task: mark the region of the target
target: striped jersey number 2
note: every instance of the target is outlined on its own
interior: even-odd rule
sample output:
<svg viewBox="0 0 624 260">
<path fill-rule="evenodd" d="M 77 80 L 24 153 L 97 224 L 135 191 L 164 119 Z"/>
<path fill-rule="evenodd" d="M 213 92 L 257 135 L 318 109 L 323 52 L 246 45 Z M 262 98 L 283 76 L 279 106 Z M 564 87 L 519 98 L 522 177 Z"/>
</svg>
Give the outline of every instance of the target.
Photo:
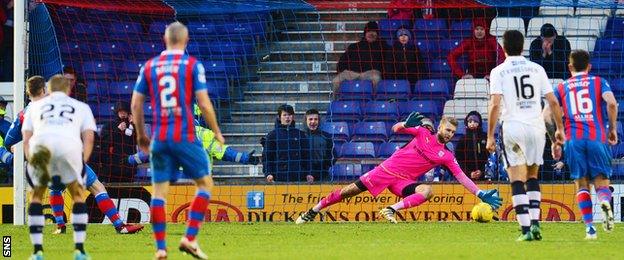
<svg viewBox="0 0 624 260">
<path fill-rule="evenodd" d="M 177 105 L 177 98 L 171 94 L 176 90 L 176 80 L 173 76 L 167 75 L 164 76 L 159 79 L 159 86 L 165 87 L 164 88 L 160 93 L 160 97 L 161 105 L 163 108 L 167 108 L 176 107 Z"/>
<path fill-rule="evenodd" d="M 593 105 L 592 101 L 589 97 L 589 90 L 585 88 L 580 90 L 576 92 L 569 92 L 569 96 L 571 112 L 575 115 L 580 113 L 581 114 L 587 114 L 592 113 L 593 109 Z"/>
</svg>

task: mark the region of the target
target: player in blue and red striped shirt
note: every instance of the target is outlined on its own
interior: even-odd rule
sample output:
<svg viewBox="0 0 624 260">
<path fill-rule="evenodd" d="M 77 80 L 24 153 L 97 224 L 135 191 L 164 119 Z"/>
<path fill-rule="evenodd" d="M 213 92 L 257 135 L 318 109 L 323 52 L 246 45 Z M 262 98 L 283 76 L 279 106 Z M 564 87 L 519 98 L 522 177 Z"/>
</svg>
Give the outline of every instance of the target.
<svg viewBox="0 0 624 260">
<path fill-rule="evenodd" d="M 165 204 L 169 183 L 176 178 L 177 169 L 181 166 L 185 175 L 193 179 L 198 187 L 197 193 L 190 207 L 188 227 L 185 235 L 181 240 L 179 249 L 199 259 L 207 259 L 206 255 L 201 251 L 195 239 L 207 208 L 213 183 L 210 173 L 208 157 L 194 131 L 193 116 L 193 104 L 195 99 L 206 121 L 214 133 L 217 141 L 223 144 L 224 140 L 216 120 L 215 113 L 208 95 L 204 67 L 197 59 L 184 53 L 189 39 L 188 30 L 182 23 L 174 22 L 166 27 L 164 38 L 167 49 L 157 56 L 147 61 L 141 70 L 134 89 L 131 108 L 136 126 L 139 149 L 145 152 L 151 151 L 151 165 L 153 188 L 151 207 L 151 219 L 157 246 L 156 259 L 166 259 L 165 227 L 166 221 Z M 143 106 L 147 95 L 153 109 L 152 139 L 151 143 L 145 132 Z"/>
<path fill-rule="evenodd" d="M 610 183 L 609 179 L 612 172 L 611 165 L 611 154 L 609 146 L 617 143 L 617 102 L 607 81 L 600 77 L 588 74 L 591 68 L 589 53 L 583 50 L 575 50 L 570 55 L 568 68 L 573 76 L 561 83 L 554 90 L 554 94 L 558 99 L 563 109 L 566 140 L 563 150 L 565 160 L 571 171 L 571 176 L 574 180 L 578 190 L 577 199 L 586 227 L 586 239 L 597 239 L 596 231 L 592 223 L 592 204 L 589 187 L 592 180 L 597 194 L 597 200 L 603 211 L 604 222 L 603 227 L 606 232 L 612 231 L 614 224 L 613 212 L 610 204 L 611 196 Z M 547 119 L 547 126 L 551 127 Z M 608 118 L 608 126 L 605 124 Z"/>
</svg>

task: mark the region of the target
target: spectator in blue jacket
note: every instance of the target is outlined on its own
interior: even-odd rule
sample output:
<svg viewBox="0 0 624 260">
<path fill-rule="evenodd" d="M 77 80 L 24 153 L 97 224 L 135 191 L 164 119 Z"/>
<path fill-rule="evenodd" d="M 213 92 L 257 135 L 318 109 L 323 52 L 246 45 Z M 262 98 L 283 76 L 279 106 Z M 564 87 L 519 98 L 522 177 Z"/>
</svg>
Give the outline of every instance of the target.
<svg viewBox="0 0 624 260">
<path fill-rule="evenodd" d="M 310 171 L 306 179 L 309 184 L 315 181 L 329 181 L 329 169 L 338 157 L 333 154 L 333 141 L 331 135 L 321 130 L 321 119 L 319 111 L 315 109 L 311 109 L 305 112 L 305 120 L 304 131 L 306 132 L 309 143 L 309 154 L 310 164 L 309 162 Z"/>
<path fill-rule="evenodd" d="M 263 147 L 262 159 L 263 165 L 263 172 L 266 178 L 267 182 L 283 181 L 288 182 L 305 181 L 309 171 L 308 163 L 309 159 L 308 151 L 309 147 L 309 142 L 304 132 L 296 128 L 295 124 L 293 107 L 289 105 L 281 105 L 277 111 L 277 117 L 274 129 L 261 139 L 261 143 Z"/>
<path fill-rule="evenodd" d="M 11 122 L 7 121 L 5 118 L 6 112 L 6 108 L 8 104 L 8 103 L 4 98 L 0 96 L 0 137 L 5 138 L 8 131 L 11 125 Z"/>
</svg>

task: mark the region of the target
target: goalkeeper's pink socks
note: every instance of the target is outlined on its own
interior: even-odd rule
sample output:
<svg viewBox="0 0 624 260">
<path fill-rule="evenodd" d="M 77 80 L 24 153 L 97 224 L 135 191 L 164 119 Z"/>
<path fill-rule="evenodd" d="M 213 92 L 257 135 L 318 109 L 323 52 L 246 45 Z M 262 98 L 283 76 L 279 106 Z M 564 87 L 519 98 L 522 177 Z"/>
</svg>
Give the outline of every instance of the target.
<svg viewBox="0 0 624 260">
<path fill-rule="evenodd" d="M 100 211 L 106 215 L 116 228 L 120 228 L 123 224 L 123 222 L 120 218 L 116 207 L 112 200 L 111 200 L 106 192 L 98 193 L 95 197 L 96 202 Z"/>
<path fill-rule="evenodd" d="M 64 204 L 64 200 L 62 196 L 62 191 L 50 190 L 50 206 L 56 223 L 59 228 L 65 227 L 64 212 L 63 211 Z"/>
<path fill-rule="evenodd" d="M 341 196 L 341 191 L 342 190 L 338 189 L 332 192 L 326 197 L 321 200 L 317 205 L 312 208 L 313 211 L 318 212 L 322 209 L 341 201 L 342 197 Z"/>
<path fill-rule="evenodd" d="M 164 199 L 158 198 L 152 198 L 151 203 L 150 209 L 152 228 L 153 226 L 154 237 L 156 241 L 157 249 L 166 251 L 166 244 L 165 240 L 166 234 L 166 215 L 164 207 L 165 203 Z"/>
<path fill-rule="evenodd" d="M 406 197 L 402 200 L 398 202 L 391 206 L 391 208 L 392 208 L 396 211 L 403 209 L 411 208 L 420 205 L 426 201 L 426 199 L 423 195 L 419 193 L 415 193 Z"/>
<path fill-rule="evenodd" d="M 198 233 L 201 223 L 203 222 L 205 213 L 211 196 L 210 193 L 204 190 L 198 190 L 196 195 L 192 203 L 188 216 L 189 220 L 186 232 L 186 238 L 190 241 L 194 241 Z"/>
<path fill-rule="evenodd" d="M 577 194 L 576 196 L 577 198 L 577 202 L 581 212 L 583 220 L 586 226 L 591 226 L 593 221 L 592 210 L 592 205 L 591 196 L 588 190 L 586 189 L 580 189 Z"/>
</svg>

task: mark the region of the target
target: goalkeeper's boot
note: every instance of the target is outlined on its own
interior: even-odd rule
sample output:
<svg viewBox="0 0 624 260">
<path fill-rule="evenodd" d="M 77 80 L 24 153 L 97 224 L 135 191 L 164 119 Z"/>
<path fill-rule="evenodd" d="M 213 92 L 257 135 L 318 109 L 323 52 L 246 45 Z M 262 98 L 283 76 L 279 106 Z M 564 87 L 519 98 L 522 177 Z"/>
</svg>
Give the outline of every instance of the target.
<svg viewBox="0 0 624 260">
<path fill-rule="evenodd" d="M 36 253 L 31 255 L 28 259 L 31 260 L 42 260 L 44 259 L 43 255 L 43 251 L 37 251 Z"/>
<path fill-rule="evenodd" d="M 29 162 L 32 167 L 35 168 L 37 174 L 39 185 L 43 186 L 47 186 L 50 181 L 50 175 L 48 166 L 51 158 L 51 153 L 47 147 L 43 146 L 37 146 L 36 151 L 30 158 Z"/>
<path fill-rule="evenodd" d="M 143 225 L 137 224 L 124 224 L 118 228 L 116 228 L 117 233 L 120 234 L 132 234 L 137 233 L 143 229 L 144 227 Z"/>
<path fill-rule="evenodd" d="M 542 240 L 541 229 L 539 225 L 531 225 L 530 230 L 530 232 L 534 240 Z"/>
<path fill-rule="evenodd" d="M 532 233 L 530 232 L 526 232 L 528 233 L 525 233 L 519 236 L 519 237 L 515 240 L 519 242 L 528 241 L 532 241 L 533 239 Z"/>
<path fill-rule="evenodd" d="M 92 258 L 89 256 L 85 253 L 83 253 L 79 250 L 75 250 L 74 253 L 74 260 L 89 260 Z"/>
<path fill-rule="evenodd" d="M 56 235 L 61 234 L 65 234 L 66 232 L 66 226 L 64 225 L 62 226 L 57 226 L 57 227 L 53 233 L 54 234 Z"/>
<path fill-rule="evenodd" d="M 388 207 L 381 209 L 379 213 L 381 217 L 382 216 L 387 220 L 392 223 L 396 224 L 398 223 L 395 217 L 395 215 L 396 211 L 392 208 L 391 207 Z"/>
<path fill-rule="evenodd" d="M 601 208 L 603 212 L 603 228 L 606 232 L 610 232 L 613 230 L 614 226 L 614 218 L 610 203 L 605 201 L 601 202 Z"/>
<path fill-rule="evenodd" d="M 586 234 L 585 239 L 588 240 L 596 240 L 597 238 L 597 233 L 593 225 L 586 227 Z"/>
<path fill-rule="evenodd" d="M 192 241 L 193 242 L 189 241 L 185 236 L 181 240 L 179 247 L 179 250 L 184 253 L 192 256 L 197 259 L 208 259 L 208 256 L 200 249 L 198 244 L 196 240 Z"/>
<path fill-rule="evenodd" d="M 317 212 L 316 212 L 311 209 L 310 209 L 305 213 L 301 214 L 296 220 L 295 223 L 298 224 L 304 224 L 304 223 L 312 221 L 316 216 L 319 213 Z"/>
<path fill-rule="evenodd" d="M 167 251 L 163 250 L 159 250 L 155 253 L 154 260 L 163 260 L 167 259 Z"/>
</svg>

